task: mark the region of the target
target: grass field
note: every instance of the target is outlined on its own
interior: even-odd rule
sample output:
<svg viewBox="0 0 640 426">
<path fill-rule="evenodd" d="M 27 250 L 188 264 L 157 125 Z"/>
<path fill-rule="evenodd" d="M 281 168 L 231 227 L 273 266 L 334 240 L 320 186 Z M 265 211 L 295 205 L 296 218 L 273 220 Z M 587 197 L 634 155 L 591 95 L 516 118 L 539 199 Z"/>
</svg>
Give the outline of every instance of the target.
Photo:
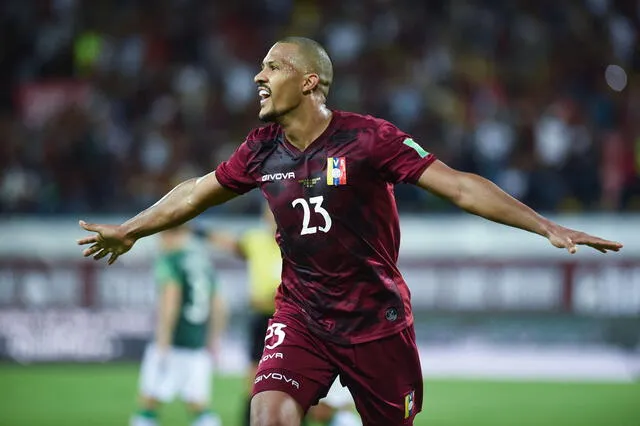
<svg viewBox="0 0 640 426">
<path fill-rule="evenodd" d="M 416 426 L 640 426 L 640 383 L 627 384 L 501 382 L 446 380 L 426 380 L 425 385 L 425 408 L 416 421 Z M 128 417 L 135 407 L 135 396 L 137 369 L 135 365 L 110 364 L 106 365 L 44 365 L 24 367 L 12 365 L 0 365 L 0 426 L 124 426 L 128 424 Z M 237 426 L 242 399 L 243 382 L 241 378 L 215 377 L 214 409 L 222 416 L 225 426 Z M 175 403 L 164 408 L 161 414 L 162 425 L 188 425 L 188 417 L 180 405 Z"/>
</svg>

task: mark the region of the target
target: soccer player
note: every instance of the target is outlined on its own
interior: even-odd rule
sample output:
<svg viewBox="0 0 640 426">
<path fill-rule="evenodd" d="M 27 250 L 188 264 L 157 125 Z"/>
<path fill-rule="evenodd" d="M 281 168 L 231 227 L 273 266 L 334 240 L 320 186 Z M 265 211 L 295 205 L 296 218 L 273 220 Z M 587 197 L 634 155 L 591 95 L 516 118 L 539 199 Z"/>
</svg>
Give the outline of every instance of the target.
<svg viewBox="0 0 640 426">
<path fill-rule="evenodd" d="M 190 240 L 190 230 L 185 226 L 180 226 L 161 233 L 161 254 L 155 262 L 155 277 L 159 287 L 156 334 L 153 342 L 147 346 L 143 359 L 140 375 L 140 409 L 131 419 L 131 426 L 157 426 L 157 410 L 160 404 L 170 402 L 178 393 L 193 416 L 192 426 L 221 426 L 218 416 L 209 410 L 209 400 L 212 377 L 212 352 L 217 351 L 218 342 L 224 326 L 225 309 L 221 299 L 215 291 L 216 284 L 213 267 L 203 252 L 203 247 L 194 246 Z"/>
<path fill-rule="evenodd" d="M 271 124 L 252 131 L 229 159 L 207 175 L 182 182 L 150 208 L 119 225 L 79 223 L 91 235 L 78 240 L 79 245 L 90 244 L 82 254 L 99 259 L 109 256 L 109 265 L 129 250 L 138 239 L 188 221 L 209 208 L 259 187 L 274 214 L 277 226 L 277 240 L 283 256 L 282 282 L 276 296 L 276 312 L 267 330 L 265 348 L 253 387 L 252 422 L 254 426 L 276 425 L 297 426 L 308 408 L 325 394 L 337 375 L 349 389 L 365 426 L 390 426 L 411 425 L 422 404 L 423 383 L 414 332 L 409 290 L 397 266 L 400 239 L 398 215 L 393 192 L 395 182 L 409 182 L 440 196 L 472 214 L 541 235 L 554 246 L 575 253 L 578 245 L 585 245 L 603 252 L 619 250 L 623 245 L 564 227 L 548 220 L 480 176 L 451 169 L 393 124 L 378 118 L 329 109 L 326 103 L 333 76 L 331 61 L 325 51 L 316 41 L 292 36 L 275 43 L 264 58 L 260 72 L 255 76 L 260 102 L 259 118 Z M 369 81 L 370 90 L 376 90 L 376 81 Z"/>
<path fill-rule="evenodd" d="M 250 308 L 251 312 L 249 321 L 250 363 L 248 374 L 253 384 L 258 366 L 262 357 L 265 335 L 270 320 L 275 311 L 275 294 L 281 280 L 282 257 L 275 239 L 276 225 L 273 215 L 266 204 L 262 216 L 263 226 L 245 230 L 239 237 L 225 232 L 203 230 L 211 243 L 227 252 L 234 254 L 246 260 L 249 278 Z M 330 426 L 358 426 L 362 423 L 353 412 L 353 399 L 336 378 L 326 397 L 310 410 L 311 419 Z M 244 421 L 245 426 L 250 426 L 250 406 L 251 398 L 249 395 Z"/>
</svg>

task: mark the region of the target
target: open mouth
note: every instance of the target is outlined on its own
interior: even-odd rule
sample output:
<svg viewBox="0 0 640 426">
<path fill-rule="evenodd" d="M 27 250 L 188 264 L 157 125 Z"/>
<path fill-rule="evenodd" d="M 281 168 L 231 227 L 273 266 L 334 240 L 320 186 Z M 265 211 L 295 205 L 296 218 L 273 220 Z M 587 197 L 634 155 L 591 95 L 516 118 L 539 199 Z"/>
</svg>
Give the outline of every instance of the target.
<svg viewBox="0 0 640 426">
<path fill-rule="evenodd" d="M 264 104 L 269 97 L 270 99 L 271 94 L 269 90 L 267 88 L 263 87 L 262 87 L 258 89 L 258 94 L 260 98 L 260 104 Z"/>
</svg>

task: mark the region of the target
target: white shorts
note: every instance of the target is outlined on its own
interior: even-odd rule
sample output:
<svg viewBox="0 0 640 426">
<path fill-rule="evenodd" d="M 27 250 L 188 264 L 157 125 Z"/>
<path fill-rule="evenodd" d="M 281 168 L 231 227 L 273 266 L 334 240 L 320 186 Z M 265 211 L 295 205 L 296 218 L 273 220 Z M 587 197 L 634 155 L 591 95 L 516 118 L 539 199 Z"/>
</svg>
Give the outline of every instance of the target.
<svg viewBox="0 0 640 426">
<path fill-rule="evenodd" d="M 211 356 L 205 349 L 172 348 L 162 356 L 154 344 L 149 344 L 145 350 L 140 373 L 140 390 L 143 395 L 164 402 L 171 402 L 178 394 L 183 401 L 193 403 L 208 404 L 211 391 L 213 368 Z"/>
<path fill-rule="evenodd" d="M 349 408 L 354 406 L 354 402 L 352 396 L 347 387 L 342 386 L 340 382 L 339 378 L 336 378 L 325 397 L 318 402 L 324 403 L 335 409 Z"/>
</svg>

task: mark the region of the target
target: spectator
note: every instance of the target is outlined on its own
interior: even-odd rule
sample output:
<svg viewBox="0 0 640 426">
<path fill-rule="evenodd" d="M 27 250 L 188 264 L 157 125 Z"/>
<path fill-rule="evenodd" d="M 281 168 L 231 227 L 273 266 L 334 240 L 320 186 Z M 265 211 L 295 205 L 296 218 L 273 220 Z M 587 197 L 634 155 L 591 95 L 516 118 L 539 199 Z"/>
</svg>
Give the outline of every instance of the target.
<svg viewBox="0 0 640 426">
<path fill-rule="evenodd" d="M 273 39 L 292 32 L 320 39 L 332 54 L 337 74 L 331 107 L 373 112 L 400 125 L 450 164 L 490 178 L 542 211 L 639 209 L 636 163 L 625 161 L 624 172 L 615 171 L 623 158 L 633 158 L 634 112 L 640 93 L 634 86 L 610 88 L 604 78 L 606 65 L 616 64 L 632 76 L 640 67 L 637 55 L 640 3 L 619 0 L 572 2 L 514 0 L 509 2 L 417 0 L 362 2 L 351 0 L 238 0 L 221 4 L 210 0 L 172 0 L 155 4 L 152 12 L 142 10 L 146 2 L 90 2 L 49 0 L 41 2 L 4 2 L 0 7 L 3 64 L 0 91 L 1 111 L 8 111 L 1 124 L 0 213 L 131 212 L 159 197 L 176 176 L 189 172 L 197 175 L 211 169 L 244 139 L 244 130 L 256 124 L 257 98 L 252 80 L 262 52 Z M 400 186 L 396 194 L 401 209 L 441 208 L 435 199 Z M 256 212 L 261 204 L 251 199 L 224 207 L 237 213 Z"/>
</svg>

